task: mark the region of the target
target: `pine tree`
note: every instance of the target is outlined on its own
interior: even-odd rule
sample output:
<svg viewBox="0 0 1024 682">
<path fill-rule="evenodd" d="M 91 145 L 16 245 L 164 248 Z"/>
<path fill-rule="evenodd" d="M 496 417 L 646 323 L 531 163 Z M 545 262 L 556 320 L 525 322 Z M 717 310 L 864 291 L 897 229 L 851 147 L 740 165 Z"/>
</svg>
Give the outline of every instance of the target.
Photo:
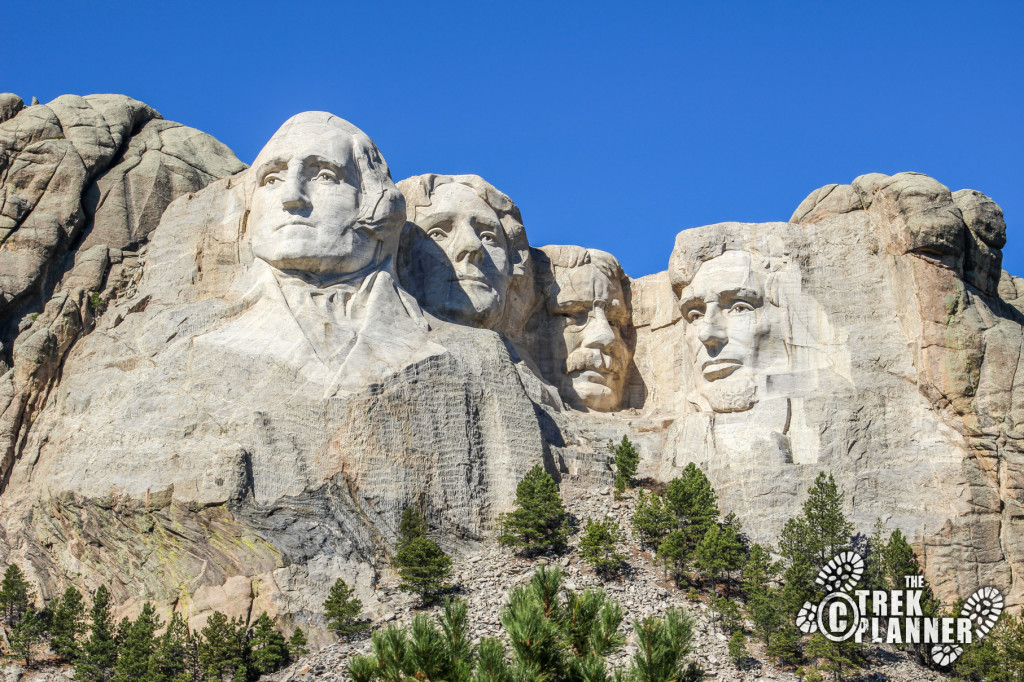
<svg viewBox="0 0 1024 682">
<path fill-rule="evenodd" d="M 75 662 L 75 679 L 84 682 L 107 682 L 110 678 L 118 655 L 114 624 L 110 610 L 110 593 L 102 584 L 93 595 L 93 603 L 90 613 L 89 637 L 84 644 L 82 655 Z"/>
<path fill-rule="evenodd" d="M 694 551 L 694 560 L 698 569 L 703 571 L 715 584 L 724 573 L 738 570 L 742 567 L 744 559 L 744 548 L 733 526 L 723 526 L 713 525 L 704 535 Z"/>
<path fill-rule="evenodd" d="M 308 641 L 301 627 L 296 627 L 288 641 L 288 648 L 291 660 L 295 660 L 309 654 Z"/>
<path fill-rule="evenodd" d="M 128 626 L 124 641 L 120 647 L 119 656 L 114 666 L 112 682 L 130 682 L 145 679 L 149 672 L 155 645 L 155 633 L 161 626 L 160 620 L 151 604 L 146 601 L 138 618 Z"/>
<path fill-rule="evenodd" d="M 173 613 L 164 632 L 155 640 L 147 679 L 151 682 L 183 682 L 194 679 L 191 668 L 193 656 L 190 646 L 192 638 L 186 620 L 178 613 Z"/>
<path fill-rule="evenodd" d="M 638 542 L 646 547 L 656 549 L 671 531 L 679 528 L 679 521 L 660 495 L 654 494 L 648 495 L 641 489 L 639 493 L 633 518 L 633 527 L 635 536 Z"/>
<path fill-rule="evenodd" d="M 325 618 L 328 622 L 328 627 L 336 633 L 340 638 L 347 639 L 369 627 L 368 623 L 361 623 L 357 620 L 362 608 L 362 601 L 353 596 L 353 591 L 340 576 L 332 587 L 323 605 Z"/>
<path fill-rule="evenodd" d="M 691 650 L 693 631 L 693 620 L 679 609 L 669 609 L 663 618 L 648 617 L 641 621 L 634 621 L 633 625 L 636 636 L 637 650 L 630 662 L 627 677 L 631 682 L 695 682 L 703 677 L 702 671 L 694 663 L 685 661 Z"/>
<path fill-rule="evenodd" d="M 749 652 L 747 648 L 747 639 L 741 627 L 734 630 L 728 644 L 728 651 L 730 659 L 737 668 L 744 669 L 749 656 Z"/>
<path fill-rule="evenodd" d="M 692 461 L 685 468 L 681 476 L 672 480 L 667 487 L 665 497 L 668 504 L 679 520 L 686 538 L 687 546 L 691 554 L 705 534 L 716 522 L 720 512 L 717 503 L 717 496 L 706 476 Z"/>
<path fill-rule="evenodd" d="M 84 602 L 80 593 L 70 585 L 52 608 L 53 615 L 50 627 L 50 647 L 54 654 L 60 659 L 66 662 L 72 662 L 81 654 L 82 648 L 80 640 L 86 631 Z"/>
<path fill-rule="evenodd" d="M 254 624 L 252 637 L 250 642 L 252 651 L 251 657 L 253 669 L 258 676 L 271 673 L 286 665 L 289 660 L 289 653 L 286 640 L 282 634 L 275 629 L 274 623 L 269 617 L 266 612 L 262 612 Z"/>
<path fill-rule="evenodd" d="M 29 606 L 19 617 L 15 626 L 11 631 L 10 642 L 12 653 L 16 656 L 24 659 L 26 667 L 31 667 L 33 659 L 34 649 L 44 641 L 46 630 L 45 617 L 32 606 Z"/>
<path fill-rule="evenodd" d="M 609 579 L 618 575 L 625 566 L 625 555 L 618 551 L 618 544 L 624 540 L 622 532 L 615 520 L 609 517 L 602 521 L 588 520 L 579 544 L 579 554 L 595 571 L 603 579 Z"/>
<path fill-rule="evenodd" d="M 742 591 L 748 601 L 765 592 L 778 575 L 778 565 L 772 559 L 770 550 L 762 545 L 755 543 L 750 549 L 742 569 Z"/>
<path fill-rule="evenodd" d="M 13 629 L 21 618 L 27 611 L 35 596 L 31 583 L 27 580 L 23 572 L 17 564 L 12 563 L 6 568 L 0 587 L 0 612 L 9 627 Z"/>
<path fill-rule="evenodd" d="M 206 625 L 201 631 L 201 642 L 199 650 L 200 662 L 205 679 L 220 680 L 230 679 L 234 680 L 237 676 L 248 677 L 248 668 L 250 652 L 244 623 L 234 618 L 230 619 L 223 613 L 215 611 L 208 620 Z"/>
<path fill-rule="evenodd" d="M 772 587 L 748 595 L 746 607 L 754 626 L 753 631 L 766 647 L 770 647 L 773 642 L 773 636 L 788 625 L 784 609 L 781 604 L 781 589 Z"/>
<path fill-rule="evenodd" d="M 413 507 L 407 507 L 404 511 L 395 553 L 392 564 L 399 569 L 399 574 L 402 579 L 399 589 L 417 592 L 424 603 L 430 603 L 450 587 L 446 581 L 450 575 L 452 562 L 450 557 L 440 548 L 434 540 L 426 536 L 427 528 L 426 523 L 421 514 Z"/>
<path fill-rule="evenodd" d="M 524 549 L 531 552 L 541 552 L 549 550 L 561 551 L 565 545 L 568 532 L 568 517 L 563 505 L 555 480 L 538 464 L 530 470 L 517 486 L 515 505 L 516 509 L 511 513 L 502 515 L 499 520 L 500 531 L 499 542 L 504 545 Z"/>
<path fill-rule="evenodd" d="M 838 681 L 843 679 L 843 671 L 851 671 L 862 666 L 863 658 L 859 646 L 852 639 L 836 642 L 828 639 L 818 632 L 810 637 L 806 650 L 808 658 L 821 660 L 820 669 L 833 674 L 833 679 Z"/>
<path fill-rule="evenodd" d="M 658 547 L 656 554 L 665 566 L 666 570 L 678 580 L 682 575 L 690 559 L 690 552 L 687 537 L 683 530 L 675 529 L 666 536 Z"/>
<path fill-rule="evenodd" d="M 723 634 L 730 634 L 738 629 L 742 629 L 742 616 L 739 607 L 735 601 L 726 597 L 720 596 L 712 596 L 709 602 L 713 616 L 714 622 L 718 624 Z"/>
<path fill-rule="evenodd" d="M 623 435 L 622 439 L 618 445 L 609 440 L 608 449 L 613 456 L 613 461 L 615 472 L 615 486 L 616 496 L 620 495 L 628 487 L 633 485 L 639 461 L 639 452 L 627 436 Z"/>
</svg>

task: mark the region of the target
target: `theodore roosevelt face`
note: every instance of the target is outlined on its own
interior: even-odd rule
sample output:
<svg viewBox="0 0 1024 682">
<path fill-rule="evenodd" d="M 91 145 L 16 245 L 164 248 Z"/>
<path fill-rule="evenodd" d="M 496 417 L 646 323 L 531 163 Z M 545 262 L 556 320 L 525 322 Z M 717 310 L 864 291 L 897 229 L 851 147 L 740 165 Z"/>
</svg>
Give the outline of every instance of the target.
<svg viewBox="0 0 1024 682">
<path fill-rule="evenodd" d="M 369 230 L 360 229 L 359 221 L 361 186 L 359 171 L 354 160 L 353 139 L 347 132 L 331 125 L 312 121 L 298 123 L 278 132 L 260 153 L 254 163 L 256 184 L 251 202 L 248 223 L 252 232 L 252 246 L 254 255 L 279 269 L 309 273 L 325 278 L 337 277 L 359 272 L 374 263 L 380 242 Z"/>
<path fill-rule="evenodd" d="M 503 308 L 511 270 L 508 241 L 498 215 L 471 187 L 457 183 L 447 183 L 434 188 L 429 205 L 410 209 L 410 219 L 433 244 L 433 249 L 423 244 L 418 246 L 424 296 L 429 305 L 444 317 L 459 323 L 488 328 L 497 323 Z"/>
<path fill-rule="evenodd" d="M 764 288 L 760 276 L 755 272 L 751 254 L 741 251 L 729 251 L 702 264 L 691 282 L 680 294 L 680 309 L 686 325 L 685 335 L 694 360 L 694 373 L 699 391 L 715 412 L 731 412 L 749 409 L 757 399 L 754 369 L 760 342 L 767 333 L 762 322 Z"/>
<path fill-rule="evenodd" d="M 549 301 L 548 310 L 561 325 L 561 335 L 565 345 L 565 380 L 562 390 L 564 399 L 592 410 L 606 411 L 615 409 L 621 402 L 624 382 L 630 358 L 629 349 L 622 335 L 629 325 L 629 313 L 620 281 L 610 276 L 595 264 L 591 262 L 571 268 L 554 267 L 554 276 L 557 293 Z"/>
</svg>

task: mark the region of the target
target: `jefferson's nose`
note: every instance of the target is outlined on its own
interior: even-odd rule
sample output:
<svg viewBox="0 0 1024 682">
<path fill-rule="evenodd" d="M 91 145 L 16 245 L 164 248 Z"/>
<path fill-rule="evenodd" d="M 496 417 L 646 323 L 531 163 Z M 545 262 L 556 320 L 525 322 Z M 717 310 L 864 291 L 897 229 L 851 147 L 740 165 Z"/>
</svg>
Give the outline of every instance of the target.
<svg viewBox="0 0 1024 682">
<path fill-rule="evenodd" d="M 583 347 L 603 350 L 609 347 L 615 340 L 615 334 L 607 318 L 604 310 L 599 307 L 595 307 L 584 329 L 583 336 Z"/>
<path fill-rule="evenodd" d="M 287 211 L 301 211 L 311 208 L 311 203 L 308 194 L 305 180 L 297 174 L 289 173 L 285 180 L 285 185 L 283 189 L 281 197 L 283 208 Z"/>
<path fill-rule="evenodd" d="M 472 226 L 464 223 L 455 225 L 455 232 L 452 246 L 454 262 L 468 261 L 474 264 L 478 263 L 482 259 L 483 253 L 483 245 Z"/>
<path fill-rule="evenodd" d="M 728 334 L 721 318 L 721 312 L 715 308 L 709 308 L 704 317 L 697 321 L 698 328 L 697 332 L 699 340 L 704 344 L 710 356 L 716 356 L 728 342 Z"/>
</svg>

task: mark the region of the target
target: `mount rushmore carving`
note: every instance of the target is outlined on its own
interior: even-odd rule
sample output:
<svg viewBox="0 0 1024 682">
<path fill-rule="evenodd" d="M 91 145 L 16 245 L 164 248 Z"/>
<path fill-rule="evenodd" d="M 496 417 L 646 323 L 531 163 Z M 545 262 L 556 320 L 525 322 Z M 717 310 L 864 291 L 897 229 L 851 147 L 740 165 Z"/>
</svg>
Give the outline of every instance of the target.
<svg viewBox="0 0 1024 682">
<path fill-rule="evenodd" d="M 22 562 L 49 596 L 71 583 L 88 590 L 105 581 L 122 601 L 149 599 L 199 618 L 212 611 L 266 610 L 317 627 L 316 606 L 335 577 L 343 574 L 369 605 L 404 506 L 419 504 L 448 547 L 480 541 L 511 506 L 516 482 L 536 463 L 581 485 L 608 485 L 603 443 L 626 432 L 642 448 L 641 474 L 667 480 L 689 462 L 698 462 L 754 540 L 771 540 L 819 471 L 831 471 L 848 493 L 851 519 L 866 533 L 878 516 L 910 537 L 938 594 L 947 600 L 991 584 L 1021 603 L 1024 385 L 1016 376 L 1024 337 L 1024 282 L 1000 270 L 1006 227 L 997 204 L 972 189 L 954 193 L 926 175 L 869 175 L 814 191 L 787 222 L 681 227 L 664 272 L 632 280 L 611 253 L 573 245 L 530 247 L 521 214 L 510 198 L 478 176 L 427 174 L 394 183 L 382 155 L 367 134 L 331 113 L 305 112 L 288 120 L 247 168 L 213 138 L 166 121 L 129 97 L 102 95 L 26 107 L 10 95 L 0 105 L 1 264 L 0 555 Z"/>
</svg>

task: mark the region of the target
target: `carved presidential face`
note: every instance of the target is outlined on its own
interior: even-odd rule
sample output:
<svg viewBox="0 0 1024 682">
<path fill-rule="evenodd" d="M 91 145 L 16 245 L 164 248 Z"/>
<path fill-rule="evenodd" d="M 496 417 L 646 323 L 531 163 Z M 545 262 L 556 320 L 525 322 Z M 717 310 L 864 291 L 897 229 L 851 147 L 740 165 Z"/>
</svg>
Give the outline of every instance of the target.
<svg viewBox="0 0 1024 682">
<path fill-rule="evenodd" d="M 606 274 L 592 262 L 571 268 L 554 267 L 555 290 L 547 305 L 564 343 L 564 371 L 562 394 L 567 401 L 597 411 L 607 411 L 617 408 L 621 401 L 624 382 L 630 358 L 629 348 L 623 338 L 630 321 L 620 280 Z"/>
<path fill-rule="evenodd" d="M 507 238 L 498 215 L 471 187 L 457 183 L 448 183 L 436 187 L 431 195 L 431 204 L 411 209 L 409 218 L 418 229 L 412 240 L 410 257 L 416 260 L 417 286 L 427 307 L 437 314 L 458 323 L 487 328 L 493 327 L 500 318 L 507 291 L 511 268 Z"/>
<path fill-rule="evenodd" d="M 358 272 L 374 263 L 381 243 L 370 230 L 361 229 L 358 221 L 362 183 L 354 157 L 352 136 L 337 127 L 317 122 L 302 122 L 279 131 L 259 154 L 254 164 L 255 184 L 248 221 L 254 255 L 279 269 L 311 273 L 321 277 L 336 277 Z"/>
<path fill-rule="evenodd" d="M 681 291 L 680 307 L 685 323 L 685 334 L 694 362 L 693 367 L 698 389 L 716 413 L 748 410 L 757 400 L 755 371 L 759 346 L 767 331 L 763 318 L 764 288 L 761 277 L 754 271 L 751 253 L 739 251 L 729 251 L 702 264 L 690 284 Z"/>
</svg>

